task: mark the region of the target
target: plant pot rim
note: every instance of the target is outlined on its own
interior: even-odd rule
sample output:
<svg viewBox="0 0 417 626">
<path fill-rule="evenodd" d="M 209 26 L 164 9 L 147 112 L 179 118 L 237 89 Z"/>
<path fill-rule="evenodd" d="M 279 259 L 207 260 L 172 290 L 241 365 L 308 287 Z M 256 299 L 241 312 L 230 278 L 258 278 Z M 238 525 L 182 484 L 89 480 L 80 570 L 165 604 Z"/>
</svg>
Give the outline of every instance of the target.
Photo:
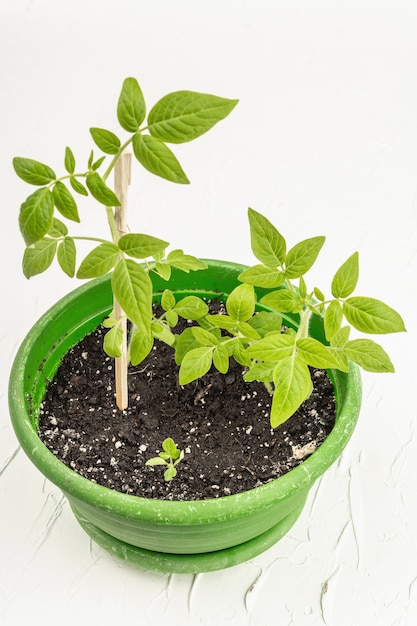
<svg viewBox="0 0 417 626">
<path fill-rule="evenodd" d="M 55 457 L 40 440 L 29 411 L 30 398 L 25 397 L 24 381 L 27 361 L 40 334 L 78 298 L 94 289 L 102 289 L 110 283 L 109 274 L 81 285 L 64 296 L 42 315 L 25 337 L 16 355 L 11 371 L 9 385 L 9 407 L 12 423 L 18 439 L 25 452 L 42 473 L 72 499 L 87 502 L 107 512 L 116 511 L 128 518 L 155 521 L 155 517 L 162 524 L 185 524 L 196 524 L 227 519 L 238 509 L 244 507 L 248 514 L 266 507 L 308 488 L 339 456 L 353 432 L 358 418 L 361 399 L 361 381 L 359 368 L 351 363 L 349 373 L 334 372 L 333 376 L 336 389 L 338 379 L 344 379 L 343 398 L 338 398 L 338 414 L 334 428 L 323 444 L 301 464 L 286 474 L 266 484 L 242 493 L 197 501 L 176 501 L 149 499 L 121 493 L 92 482 L 78 474 Z M 217 268 L 224 272 L 241 272 L 247 266 L 225 261 L 204 259 L 210 269 Z M 195 273 L 197 283 L 199 275 L 203 270 Z"/>
</svg>

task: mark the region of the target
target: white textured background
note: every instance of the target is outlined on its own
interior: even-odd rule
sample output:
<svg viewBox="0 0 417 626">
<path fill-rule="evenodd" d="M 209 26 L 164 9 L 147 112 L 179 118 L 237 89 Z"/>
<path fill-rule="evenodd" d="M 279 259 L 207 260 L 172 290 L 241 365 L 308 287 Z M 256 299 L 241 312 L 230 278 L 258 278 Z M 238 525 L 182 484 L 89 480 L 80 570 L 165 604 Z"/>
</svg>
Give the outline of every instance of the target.
<svg viewBox="0 0 417 626">
<path fill-rule="evenodd" d="M 417 465 L 415 388 L 417 383 L 415 318 L 417 270 L 417 7 L 415 0 L 175 0 L 0 0 L 0 147 L 1 215 L 0 260 L 2 286 L 1 316 L 0 465 L 0 623 L 4 626 L 97 624 L 201 626 L 414 626 L 417 622 Z M 89 126 L 116 128 L 115 105 L 123 78 L 130 75 L 139 79 L 149 106 L 170 90 L 188 89 L 241 99 L 233 114 L 203 138 L 174 148 L 192 184 L 178 187 L 139 170 L 130 194 L 130 227 L 160 237 L 201 256 L 251 263 L 246 216 L 247 205 L 269 216 L 292 244 L 303 238 L 324 233 L 329 238 L 309 281 L 326 291 L 334 271 L 355 249 L 360 251 L 361 275 L 358 293 L 378 297 L 399 308 L 405 319 L 409 334 L 387 337 L 384 343 L 396 366 L 396 375 L 364 375 L 364 400 L 359 427 L 339 463 L 317 484 L 299 521 L 280 543 L 252 561 L 229 570 L 196 576 L 154 574 L 117 563 L 84 536 L 57 489 L 43 480 L 19 448 L 9 423 L 6 394 L 8 373 L 17 346 L 40 313 L 76 284 L 55 270 L 26 282 L 19 267 L 23 246 L 17 227 L 18 207 L 29 190 L 12 172 L 11 160 L 16 154 L 45 161 L 60 173 L 64 147 L 69 144 L 82 163 L 90 151 Z M 100 218 L 100 208 L 85 206 L 82 219 L 94 226 Z"/>
</svg>

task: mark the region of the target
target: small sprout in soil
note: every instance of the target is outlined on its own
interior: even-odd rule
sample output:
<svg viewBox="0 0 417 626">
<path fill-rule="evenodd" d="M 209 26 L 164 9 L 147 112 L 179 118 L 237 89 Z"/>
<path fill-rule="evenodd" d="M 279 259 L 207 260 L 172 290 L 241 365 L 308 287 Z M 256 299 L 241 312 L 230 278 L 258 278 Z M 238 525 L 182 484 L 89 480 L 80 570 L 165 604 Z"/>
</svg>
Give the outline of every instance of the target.
<svg viewBox="0 0 417 626">
<path fill-rule="evenodd" d="M 166 482 L 170 482 L 177 474 L 177 470 L 176 467 L 184 457 L 184 451 L 178 449 L 172 438 L 166 438 L 162 444 L 163 451 L 159 453 L 159 455 L 150 459 L 145 464 L 149 466 L 163 465 L 168 466 L 164 473 L 164 478 Z"/>
</svg>

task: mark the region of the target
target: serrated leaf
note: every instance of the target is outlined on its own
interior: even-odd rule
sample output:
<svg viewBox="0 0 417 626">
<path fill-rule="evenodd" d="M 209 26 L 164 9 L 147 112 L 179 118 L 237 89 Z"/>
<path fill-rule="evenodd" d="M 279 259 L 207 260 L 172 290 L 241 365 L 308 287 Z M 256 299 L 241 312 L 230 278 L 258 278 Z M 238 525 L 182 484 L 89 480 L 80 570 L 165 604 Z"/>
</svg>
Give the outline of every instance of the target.
<svg viewBox="0 0 417 626">
<path fill-rule="evenodd" d="M 261 300 L 261 303 L 271 308 L 281 312 L 291 312 L 296 313 L 302 310 L 304 306 L 303 299 L 295 292 L 285 289 L 281 289 L 265 295 Z"/>
<path fill-rule="evenodd" d="M 275 428 L 291 417 L 300 406 L 309 396 L 312 390 L 312 382 L 307 364 L 292 356 L 285 359 L 279 363 L 274 372 L 274 391 L 270 417 L 271 428 Z"/>
<path fill-rule="evenodd" d="M 107 206 L 120 206 L 120 202 L 114 193 L 104 182 L 98 173 L 94 172 L 87 174 L 86 183 L 88 188 L 90 192 L 97 201 Z"/>
<path fill-rule="evenodd" d="M 169 243 L 163 240 L 144 234 L 134 234 L 130 233 L 121 237 L 118 242 L 120 249 L 123 250 L 126 254 L 135 258 L 144 259 L 159 253 L 164 252 Z"/>
<path fill-rule="evenodd" d="M 93 139 L 93 140 L 100 150 L 106 154 L 114 155 L 118 153 L 121 145 L 120 139 L 112 132 L 108 130 L 94 127 L 90 129 L 90 133 Z"/>
<path fill-rule="evenodd" d="M 47 185 L 48 184 L 56 179 L 56 174 L 50 167 L 38 161 L 31 159 L 19 157 L 15 157 L 13 160 L 13 166 L 16 173 L 19 177 L 27 183 L 39 186 Z"/>
<path fill-rule="evenodd" d="M 61 221 L 53 216 L 51 227 L 48 232 L 48 236 L 55 238 L 60 238 L 67 235 L 68 233 L 68 229 L 66 225 Z"/>
<path fill-rule="evenodd" d="M 285 263 L 286 255 L 286 243 L 284 238 L 272 224 L 269 220 L 249 207 L 248 214 L 250 226 L 251 242 L 251 247 L 254 254 L 260 262 L 269 267 L 276 267 L 281 266 Z"/>
<path fill-rule="evenodd" d="M 313 367 L 322 369 L 338 367 L 338 361 L 329 349 L 316 339 L 309 337 L 305 338 L 299 339 L 296 344 L 299 357 L 309 365 Z"/>
<path fill-rule="evenodd" d="M 27 245 L 29 245 L 44 237 L 48 232 L 51 227 L 52 223 L 54 207 L 54 203 L 52 194 L 47 187 L 39 189 L 29 196 L 21 206 L 19 218 L 19 224 L 21 232 Z"/>
<path fill-rule="evenodd" d="M 67 188 L 61 181 L 57 181 L 53 188 L 53 195 L 54 203 L 59 212 L 66 218 L 76 222 L 80 222 L 77 205 L 71 193 Z"/>
<path fill-rule="evenodd" d="M 208 131 L 218 122 L 226 117 L 233 109 L 239 101 L 222 98 L 217 96 L 190 91 L 178 91 L 166 95 L 154 105 L 148 116 L 148 127 L 151 135 L 169 143 L 181 143 L 193 140 Z"/>
<path fill-rule="evenodd" d="M 332 301 L 327 308 L 324 318 L 324 326 L 326 339 L 330 341 L 340 328 L 342 323 L 343 317 L 343 313 L 341 305 L 338 301 Z"/>
<path fill-rule="evenodd" d="M 131 77 L 129 77 L 124 80 L 118 102 L 117 109 L 117 114 L 118 120 L 123 129 L 130 132 L 136 132 L 145 118 L 146 114 L 146 107 L 142 91 L 136 79 Z"/>
<path fill-rule="evenodd" d="M 331 292 L 335 298 L 346 298 L 352 294 L 356 287 L 359 275 L 359 254 L 356 252 L 347 259 L 337 271 L 334 276 L 331 285 Z"/>
<path fill-rule="evenodd" d="M 185 385 L 205 375 L 210 369 L 212 362 L 213 347 L 207 347 L 203 346 L 191 350 L 185 354 L 182 360 L 179 373 L 179 385 Z"/>
<path fill-rule="evenodd" d="M 181 249 L 177 249 L 170 252 L 167 257 L 166 262 L 170 265 L 187 273 L 190 271 L 197 271 L 201 269 L 206 269 L 207 265 L 201 260 L 191 255 L 185 254 Z"/>
<path fill-rule="evenodd" d="M 117 246 L 109 242 L 105 242 L 95 248 L 85 257 L 80 266 L 77 273 L 77 278 L 82 279 L 92 278 L 101 276 L 113 269 L 118 259 L 120 252 Z"/>
<path fill-rule="evenodd" d="M 343 302 L 343 313 L 350 324 L 359 331 L 371 334 L 381 334 L 399 332 L 405 331 L 404 323 L 400 315 L 393 309 L 379 300 L 373 298 L 363 297 L 352 297 Z"/>
<path fill-rule="evenodd" d="M 175 305 L 175 312 L 182 317 L 186 319 L 193 320 L 197 320 L 207 314 L 209 309 L 206 303 L 200 298 L 196 296 L 187 296 L 179 301 Z"/>
<path fill-rule="evenodd" d="M 268 334 L 274 332 L 279 332 L 282 326 L 282 316 L 277 312 L 269 312 L 261 311 L 252 317 L 248 322 L 252 328 L 254 328 L 257 332 L 262 338 Z"/>
<path fill-rule="evenodd" d="M 255 265 L 243 271 L 238 277 L 239 281 L 263 288 L 275 288 L 280 286 L 285 281 L 285 277 L 283 272 L 275 268 L 271 268 L 264 265 Z"/>
<path fill-rule="evenodd" d="M 156 175 L 172 182 L 182 184 L 189 184 L 189 181 L 176 157 L 167 145 L 155 137 L 148 135 L 143 135 L 139 133 L 134 136 L 133 141 L 133 151 L 136 158 L 147 170 Z"/>
<path fill-rule="evenodd" d="M 284 334 L 277 332 L 278 333 L 268 335 L 250 346 L 246 350 L 246 355 L 253 359 L 268 362 L 275 362 L 289 357 L 294 352 L 294 344 L 295 338 L 291 335 Z"/>
<path fill-rule="evenodd" d="M 229 366 L 229 357 L 227 349 L 224 344 L 220 343 L 215 348 L 212 356 L 214 365 L 219 372 L 223 374 L 227 373 Z"/>
<path fill-rule="evenodd" d="M 113 293 L 122 308 L 130 320 L 147 334 L 150 334 L 150 330 L 152 315 L 152 284 L 147 272 L 137 263 L 129 259 L 128 260 L 122 259 L 117 264 L 112 276 L 112 285 Z"/>
<path fill-rule="evenodd" d="M 285 276 L 290 279 L 298 278 L 306 273 L 312 266 L 316 260 L 319 253 L 325 241 L 325 236 L 320 236 L 307 239 L 302 241 L 289 250 L 287 254 Z"/>
<path fill-rule="evenodd" d="M 75 191 L 81 195 L 86 196 L 88 196 L 88 192 L 86 188 L 81 184 L 75 176 L 71 176 L 70 179 L 70 183 L 72 187 Z"/>
<path fill-rule="evenodd" d="M 103 348 L 106 354 L 113 358 L 121 357 L 122 353 L 123 332 L 119 325 L 113 327 L 105 334 L 103 344 Z"/>
<path fill-rule="evenodd" d="M 61 268 L 68 276 L 72 278 L 75 274 L 76 258 L 76 247 L 74 241 L 71 237 L 65 237 L 63 241 L 59 245 L 57 251 L 57 259 L 59 264 Z"/>
<path fill-rule="evenodd" d="M 388 355 L 382 347 L 371 339 L 355 339 L 345 344 L 344 348 L 347 358 L 356 363 L 363 369 L 367 371 L 381 373 L 387 372 L 392 373 L 395 371 L 392 363 Z"/>
<path fill-rule="evenodd" d="M 245 283 L 235 288 L 229 295 L 226 301 L 226 308 L 230 317 L 235 320 L 244 322 L 251 318 L 255 310 L 255 292 L 253 286 Z"/>
<path fill-rule="evenodd" d="M 73 174 L 75 170 L 75 166 L 76 164 L 74 155 L 72 151 L 69 147 L 66 147 L 65 151 L 65 155 L 64 164 L 66 170 L 69 174 Z"/>
<path fill-rule="evenodd" d="M 23 262 L 22 266 L 24 275 L 28 279 L 33 276 L 43 272 L 51 265 L 54 259 L 56 250 L 57 243 L 55 239 L 44 238 L 39 240 L 38 240 L 30 246 L 25 249 L 23 257 Z"/>
<path fill-rule="evenodd" d="M 135 366 L 142 362 L 148 355 L 151 351 L 154 344 L 153 336 L 137 330 L 134 334 L 130 342 L 129 347 L 129 355 L 131 364 Z"/>
</svg>

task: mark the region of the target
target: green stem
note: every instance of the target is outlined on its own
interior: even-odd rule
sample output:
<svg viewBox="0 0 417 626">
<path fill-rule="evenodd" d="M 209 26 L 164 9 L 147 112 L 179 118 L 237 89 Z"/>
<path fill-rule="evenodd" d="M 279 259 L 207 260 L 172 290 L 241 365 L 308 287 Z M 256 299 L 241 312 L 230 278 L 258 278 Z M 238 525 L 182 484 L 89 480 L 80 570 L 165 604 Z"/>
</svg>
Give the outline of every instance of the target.
<svg viewBox="0 0 417 626">
<path fill-rule="evenodd" d="M 123 144 L 122 144 L 118 151 L 114 156 L 105 172 L 104 173 L 102 177 L 103 181 L 106 181 L 108 177 L 114 168 L 116 163 L 127 146 L 133 141 L 133 136 L 135 135 L 133 135 Z"/>
</svg>

